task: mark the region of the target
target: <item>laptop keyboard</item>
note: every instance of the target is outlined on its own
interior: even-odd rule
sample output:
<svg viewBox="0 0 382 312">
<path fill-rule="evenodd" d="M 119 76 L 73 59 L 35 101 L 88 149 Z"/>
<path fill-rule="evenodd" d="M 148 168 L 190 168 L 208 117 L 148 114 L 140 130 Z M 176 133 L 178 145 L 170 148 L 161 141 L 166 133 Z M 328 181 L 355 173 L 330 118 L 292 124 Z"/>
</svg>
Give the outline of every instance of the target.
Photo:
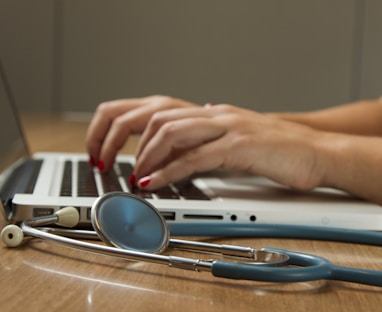
<svg viewBox="0 0 382 312">
<path fill-rule="evenodd" d="M 32 194 L 37 180 L 38 174 L 42 165 L 42 161 L 38 160 L 26 159 L 18 166 L 14 169 L 12 173 L 8 179 L 9 183 L 5 183 L 2 187 L 1 194 L 1 198 L 4 203 L 13 198 L 14 194 L 19 193 Z"/>
<path fill-rule="evenodd" d="M 121 180 L 128 187 L 130 192 L 147 199 L 157 198 L 162 199 L 180 199 L 209 200 L 210 198 L 194 185 L 190 179 L 175 183 L 155 191 L 146 191 L 130 186 L 128 180 L 133 170 L 133 165 L 130 163 L 123 162 L 117 163 L 112 171 L 100 175 L 103 191 L 105 193 L 117 191 L 123 191 Z M 77 196 L 82 197 L 95 197 L 99 196 L 97 189 L 96 181 L 93 169 L 86 161 L 80 161 L 78 164 L 78 175 Z M 60 196 L 72 196 L 73 164 L 71 161 L 66 161 L 65 164 Z"/>
</svg>

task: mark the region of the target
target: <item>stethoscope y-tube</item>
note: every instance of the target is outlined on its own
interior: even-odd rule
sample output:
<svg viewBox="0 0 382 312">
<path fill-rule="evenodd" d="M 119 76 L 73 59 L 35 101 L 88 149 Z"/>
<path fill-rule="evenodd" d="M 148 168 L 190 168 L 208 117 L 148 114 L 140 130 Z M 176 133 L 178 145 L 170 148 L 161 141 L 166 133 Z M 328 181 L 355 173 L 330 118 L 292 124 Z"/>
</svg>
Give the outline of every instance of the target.
<svg viewBox="0 0 382 312">
<path fill-rule="evenodd" d="M 95 253 L 137 261 L 143 261 L 166 265 L 176 268 L 211 272 L 214 276 L 235 279 L 274 282 L 301 282 L 317 280 L 338 280 L 369 285 L 382 286 L 382 271 L 360 269 L 337 266 L 322 257 L 287 250 L 270 248 L 255 249 L 247 247 L 212 244 L 198 242 L 169 239 L 169 227 L 158 210 L 145 200 L 130 194 L 117 192 L 106 194 L 98 199 L 94 204 L 91 211 L 91 220 L 95 231 L 83 231 L 58 228 L 45 228 L 50 224 L 55 223 L 62 226 L 71 227 L 75 226 L 79 220 L 78 212 L 75 208 L 69 207 L 60 210 L 53 215 L 41 218 L 36 218 L 24 221 L 20 227 L 13 225 L 5 227 L 1 233 L 2 240 L 8 247 L 17 247 L 22 243 L 24 235 L 32 236 L 73 248 Z M 267 236 L 263 233 L 244 227 L 232 227 L 213 225 L 195 227 L 195 235 L 199 234 L 214 236 L 218 234 L 226 236 L 239 236 L 244 237 Z M 221 254 L 231 257 L 230 261 L 224 260 L 208 260 L 161 255 L 168 247 Z M 355 236 L 361 233 L 365 234 L 370 233 L 372 237 L 362 237 L 363 243 L 375 245 L 378 235 L 380 243 L 382 234 L 363 231 L 352 231 L 352 242 L 356 241 Z M 76 237 L 87 238 L 99 237 L 109 246 L 91 243 L 76 239 Z M 283 237 L 279 231 L 275 232 L 271 225 L 268 237 Z M 294 236 L 306 238 L 307 232 L 298 231 L 299 235 Z M 316 228 L 315 239 L 323 239 L 319 235 L 318 228 Z M 182 229 L 192 229 L 187 225 L 182 225 Z M 324 237 L 324 239 L 337 240 L 332 237 Z M 265 232 L 267 225 L 262 227 Z M 324 229 L 319 229 L 323 235 Z M 350 240 L 339 239 L 345 242 Z"/>
</svg>

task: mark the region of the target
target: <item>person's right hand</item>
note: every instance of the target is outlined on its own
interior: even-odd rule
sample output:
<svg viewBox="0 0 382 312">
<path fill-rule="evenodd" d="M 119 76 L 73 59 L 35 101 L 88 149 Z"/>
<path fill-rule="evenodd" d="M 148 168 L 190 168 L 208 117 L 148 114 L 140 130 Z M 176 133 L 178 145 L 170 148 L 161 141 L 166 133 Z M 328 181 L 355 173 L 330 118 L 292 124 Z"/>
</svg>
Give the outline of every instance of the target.
<svg viewBox="0 0 382 312">
<path fill-rule="evenodd" d="M 323 176 L 333 162 L 323 146 L 338 138 L 329 139 L 327 134 L 304 125 L 298 124 L 227 104 L 209 106 L 173 109 L 160 112 L 151 118 L 139 142 L 134 173 L 134 178 L 141 189 L 154 190 L 176 181 L 186 178 L 195 173 L 205 172 L 221 168 L 231 170 L 245 171 L 263 176 L 292 188 L 303 190 L 308 190 L 320 185 L 323 181 Z"/>
<path fill-rule="evenodd" d="M 98 106 L 96 111 L 88 128 L 86 139 L 86 146 L 88 151 L 91 164 L 97 166 L 102 171 L 108 171 L 111 169 L 117 154 L 131 134 L 139 134 L 143 132 L 147 124 L 154 114 L 158 112 L 175 108 L 193 107 L 196 104 L 171 97 L 156 95 L 142 98 L 124 99 L 102 103 Z"/>
</svg>

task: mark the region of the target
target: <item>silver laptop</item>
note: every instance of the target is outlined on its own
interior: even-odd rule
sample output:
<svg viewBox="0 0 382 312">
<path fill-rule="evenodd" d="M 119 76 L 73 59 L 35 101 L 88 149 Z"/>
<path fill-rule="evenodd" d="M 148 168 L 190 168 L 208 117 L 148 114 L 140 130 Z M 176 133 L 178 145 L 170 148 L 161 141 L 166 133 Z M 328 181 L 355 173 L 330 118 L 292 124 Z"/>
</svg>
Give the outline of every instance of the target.
<svg viewBox="0 0 382 312">
<path fill-rule="evenodd" d="M 46 152 L 30 155 L 21 129 L 17 112 L 4 71 L 0 64 L 0 192 L 4 213 L 9 222 L 16 223 L 28 218 L 50 214 L 67 205 L 76 207 L 80 213 L 80 226 L 90 226 L 90 209 L 95 199 L 103 193 L 114 191 L 133 192 L 145 198 L 158 208 L 169 224 L 200 224 L 223 223 L 236 224 L 243 223 L 254 224 L 285 224 L 322 226 L 376 230 L 382 230 L 382 208 L 377 205 L 356 199 L 340 191 L 324 188 L 302 193 L 290 190 L 269 180 L 239 172 L 216 171 L 174 184 L 152 193 L 140 191 L 131 187 L 127 182 L 134 165 L 134 157 L 130 155 L 118 157 L 114 170 L 107 174 L 100 174 L 96 168 L 91 168 L 88 164 L 88 155 L 67 153 L 67 154 Z"/>
</svg>

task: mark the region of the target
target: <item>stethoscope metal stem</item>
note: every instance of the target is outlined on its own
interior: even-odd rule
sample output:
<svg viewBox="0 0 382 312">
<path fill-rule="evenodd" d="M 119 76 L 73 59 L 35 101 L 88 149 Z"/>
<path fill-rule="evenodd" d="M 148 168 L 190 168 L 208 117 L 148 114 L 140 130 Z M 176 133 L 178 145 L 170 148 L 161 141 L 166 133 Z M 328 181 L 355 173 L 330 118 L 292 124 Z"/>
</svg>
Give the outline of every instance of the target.
<svg viewBox="0 0 382 312">
<path fill-rule="evenodd" d="M 257 250 L 253 248 L 249 247 L 235 246 L 216 244 L 207 243 L 194 241 L 186 241 L 175 239 L 170 239 L 170 247 L 177 249 L 187 250 L 191 250 L 195 251 L 196 250 L 204 252 L 217 252 L 223 255 L 232 256 L 243 257 L 257 261 Z"/>
<path fill-rule="evenodd" d="M 169 239 L 169 247 L 174 249 L 187 250 L 194 252 L 196 251 L 206 253 L 212 253 L 219 254 L 223 256 L 228 256 L 240 258 L 245 261 L 251 262 L 253 264 L 262 264 L 266 265 L 279 266 L 287 264 L 289 257 L 281 253 L 265 251 L 262 249 L 257 249 L 249 247 L 239 246 L 234 245 L 216 244 L 201 242 L 176 239 Z M 57 228 L 42 228 L 38 229 L 41 230 L 58 235 L 62 235 L 68 237 L 80 239 L 99 239 L 99 237 L 95 231 L 83 230 L 72 230 Z"/>
<path fill-rule="evenodd" d="M 122 258 L 130 260 L 141 261 L 145 261 L 153 263 L 165 265 L 176 268 L 188 269 L 195 271 L 204 271 L 211 272 L 212 262 L 199 259 L 185 258 L 182 257 L 168 256 L 129 250 L 90 243 L 62 236 L 57 235 L 42 231 L 40 229 L 34 228 L 25 223 L 21 223 L 21 228 L 25 234 L 35 237 L 43 239 L 50 242 L 59 244 L 63 246 L 93 253 Z"/>
<path fill-rule="evenodd" d="M 208 253 L 218 253 L 225 256 L 229 256 L 236 257 L 245 258 L 253 264 L 263 264 L 275 266 L 281 266 L 286 264 L 289 259 L 289 257 L 282 253 L 266 251 L 262 249 L 257 249 L 249 247 L 239 246 L 234 245 L 216 244 L 207 243 L 195 241 L 187 241 L 174 239 L 170 239 L 170 247 L 185 250 L 198 251 L 202 251 Z"/>
<path fill-rule="evenodd" d="M 52 215 L 42 216 L 40 217 L 26 220 L 25 223 L 26 224 L 31 227 L 37 227 L 50 224 L 54 224 L 58 221 L 58 217 L 54 214 Z"/>
</svg>

